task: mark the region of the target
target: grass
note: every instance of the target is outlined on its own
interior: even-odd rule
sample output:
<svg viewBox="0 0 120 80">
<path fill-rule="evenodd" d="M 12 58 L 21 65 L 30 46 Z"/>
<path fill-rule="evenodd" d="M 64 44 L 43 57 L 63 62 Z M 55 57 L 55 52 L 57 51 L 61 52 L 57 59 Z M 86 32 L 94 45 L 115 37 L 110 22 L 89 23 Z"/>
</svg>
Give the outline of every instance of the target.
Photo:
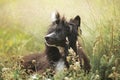
<svg viewBox="0 0 120 80">
<path fill-rule="evenodd" d="M 0 45 L 1 43 L 0 48 L 0 54 L 22 54 L 28 51 L 31 52 L 33 52 L 38 51 L 43 49 L 43 44 L 45 43 L 42 43 L 42 45 L 37 44 L 37 43 L 41 43 L 38 39 L 31 35 L 24 32 L 19 29 L 15 28 L 12 27 L 11 29 L 11 27 L 7 28 L 1 27 L 0 32 L 1 34 Z M 22 52 L 23 51 L 25 52 Z"/>
<path fill-rule="evenodd" d="M 92 1 L 86 0 L 81 0 L 71 1 L 73 0 L 66 1 L 60 0 L 62 1 L 53 0 L 55 1 L 39 0 L 31 1 L 20 0 L 22 1 L 16 0 L 1 0 L 0 3 L 0 36 L 0 80 L 50 80 L 48 79 L 55 80 L 108 80 L 119 80 L 120 78 L 120 22 L 120 15 L 119 17 L 120 11 L 119 0 L 90 0 Z M 20 67 L 20 63 L 21 57 L 27 54 L 35 52 L 42 52 L 44 49 L 44 36 L 48 28 L 48 26 L 51 22 L 50 21 L 50 17 L 49 17 L 52 11 L 55 11 L 53 10 L 57 10 L 62 14 L 64 14 L 67 18 L 67 20 L 72 17 L 76 15 L 80 15 L 82 20 L 81 27 L 82 31 L 82 35 L 79 38 L 91 62 L 92 68 L 91 72 L 89 74 L 85 75 L 83 70 L 78 66 L 74 59 L 77 56 L 74 56 L 72 52 L 69 56 L 70 58 L 69 62 L 71 66 L 69 70 L 62 71 L 56 74 L 52 77 L 49 69 L 42 75 L 37 74 L 37 73 L 29 75 L 25 73 L 25 71 Z M 65 9 L 64 11 L 62 10 Z"/>
</svg>

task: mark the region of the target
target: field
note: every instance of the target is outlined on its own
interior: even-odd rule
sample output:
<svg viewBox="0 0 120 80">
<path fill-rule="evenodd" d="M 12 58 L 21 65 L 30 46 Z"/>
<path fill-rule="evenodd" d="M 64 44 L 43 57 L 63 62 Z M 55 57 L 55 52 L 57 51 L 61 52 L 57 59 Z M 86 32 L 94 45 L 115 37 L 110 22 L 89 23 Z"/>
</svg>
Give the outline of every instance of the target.
<svg viewBox="0 0 120 80">
<path fill-rule="evenodd" d="M 0 80 L 120 80 L 120 0 L 67 0 L 50 0 L 52 1 L 46 0 L 0 0 Z M 85 75 L 84 71 L 77 65 L 73 58 L 77 56 L 71 53 L 70 59 L 71 57 L 71 66 L 69 70 L 62 71 L 58 73 L 53 76 L 50 75 L 53 73 L 50 73 L 49 69 L 42 75 L 37 74 L 37 73 L 29 75 L 25 73 L 25 71 L 21 69 L 20 64 L 21 57 L 25 55 L 37 52 L 43 52 L 44 50 L 44 37 L 48 28 L 51 23 L 51 13 L 55 11 L 58 11 L 61 15 L 62 16 L 64 15 L 69 22 L 69 19 L 75 17 L 76 15 L 80 15 L 82 21 L 81 24 L 82 35 L 80 35 L 79 40 L 81 43 L 86 53 L 90 59 L 92 68 L 90 73 Z"/>
</svg>

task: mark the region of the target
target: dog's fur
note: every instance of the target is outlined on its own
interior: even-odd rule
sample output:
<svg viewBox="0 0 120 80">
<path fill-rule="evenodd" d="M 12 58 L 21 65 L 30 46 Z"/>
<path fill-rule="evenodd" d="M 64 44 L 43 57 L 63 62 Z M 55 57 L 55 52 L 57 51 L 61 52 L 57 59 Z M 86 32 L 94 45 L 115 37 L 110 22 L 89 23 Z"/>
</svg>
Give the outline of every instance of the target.
<svg viewBox="0 0 120 80">
<path fill-rule="evenodd" d="M 79 59 L 80 61 L 82 57 L 84 61 L 84 68 L 85 72 L 89 72 L 91 67 L 90 66 L 90 62 L 86 55 L 85 54 L 82 48 L 81 49 L 81 44 L 80 46 L 79 42 L 77 47 L 76 43 L 78 39 L 78 29 L 80 25 L 81 21 L 80 17 L 78 16 L 77 16 L 73 19 L 71 19 L 68 23 L 63 16 L 62 19 L 59 14 L 60 13 L 56 13 L 54 17 L 54 19 L 51 25 L 50 26 L 50 27 L 46 36 L 45 37 L 45 46 L 46 46 L 45 50 L 43 54 L 33 54 L 26 56 L 23 58 L 24 62 L 22 63 L 24 68 L 26 69 L 30 69 L 34 71 L 38 71 L 41 72 L 45 71 L 46 68 L 52 67 L 57 70 L 59 70 L 60 66 L 60 64 L 61 64 L 65 65 L 63 67 L 65 67 L 69 68 L 69 65 L 66 59 L 67 55 L 68 57 L 69 52 L 68 50 L 70 47 L 75 51 L 76 55 L 79 55 Z M 33 65 L 32 60 L 35 60 L 36 61 Z M 64 49 L 62 50 L 64 51 L 60 51 L 60 48 Z M 56 68 L 57 67 L 59 68 Z"/>
</svg>

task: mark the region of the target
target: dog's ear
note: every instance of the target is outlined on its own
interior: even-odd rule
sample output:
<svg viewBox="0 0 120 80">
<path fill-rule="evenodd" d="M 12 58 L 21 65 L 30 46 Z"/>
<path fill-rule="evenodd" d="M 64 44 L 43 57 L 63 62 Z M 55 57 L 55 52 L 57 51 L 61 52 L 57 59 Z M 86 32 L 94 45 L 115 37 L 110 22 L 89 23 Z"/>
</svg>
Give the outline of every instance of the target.
<svg viewBox="0 0 120 80">
<path fill-rule="evenodd" d="M 81 21 L 81 19 L 79 15 L 77 15 L 74 19 L 74 23 L 78 26 L 76 27 L 80 27 Z"/>
<path fill-rule="evenodd" d="M 54 12 L 54 14 L 53 12 L 51 18 L 53 23 L 54 21 L 57 25 L 59 23 L 60 19 L 60 14 L 58 12 Z"/>
</svg>

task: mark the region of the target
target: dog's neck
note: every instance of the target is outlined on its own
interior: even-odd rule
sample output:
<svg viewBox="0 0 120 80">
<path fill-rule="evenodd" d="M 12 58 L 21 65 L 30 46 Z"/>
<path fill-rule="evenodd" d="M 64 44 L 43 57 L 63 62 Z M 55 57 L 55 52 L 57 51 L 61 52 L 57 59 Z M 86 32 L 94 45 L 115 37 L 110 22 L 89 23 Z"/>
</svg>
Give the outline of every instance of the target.
<svg viewBox="0 0 120 80">
<path fill-rule="evenodd" d="M 57 47 L 59 51 L 61 54 L 62 55 L 64 55 L 65 51 L 64 53 L 65 49 L 65 47 L 58 47 L 60 46 Z"/>
<path fill-rule="evenodd" d="M 44 43 L 49 47 L 56 47 L 59 51 L 60 53 L 64 53 L 65 47 L 53 45 L 49 45 L 48 43 Z"/>
</svg>

